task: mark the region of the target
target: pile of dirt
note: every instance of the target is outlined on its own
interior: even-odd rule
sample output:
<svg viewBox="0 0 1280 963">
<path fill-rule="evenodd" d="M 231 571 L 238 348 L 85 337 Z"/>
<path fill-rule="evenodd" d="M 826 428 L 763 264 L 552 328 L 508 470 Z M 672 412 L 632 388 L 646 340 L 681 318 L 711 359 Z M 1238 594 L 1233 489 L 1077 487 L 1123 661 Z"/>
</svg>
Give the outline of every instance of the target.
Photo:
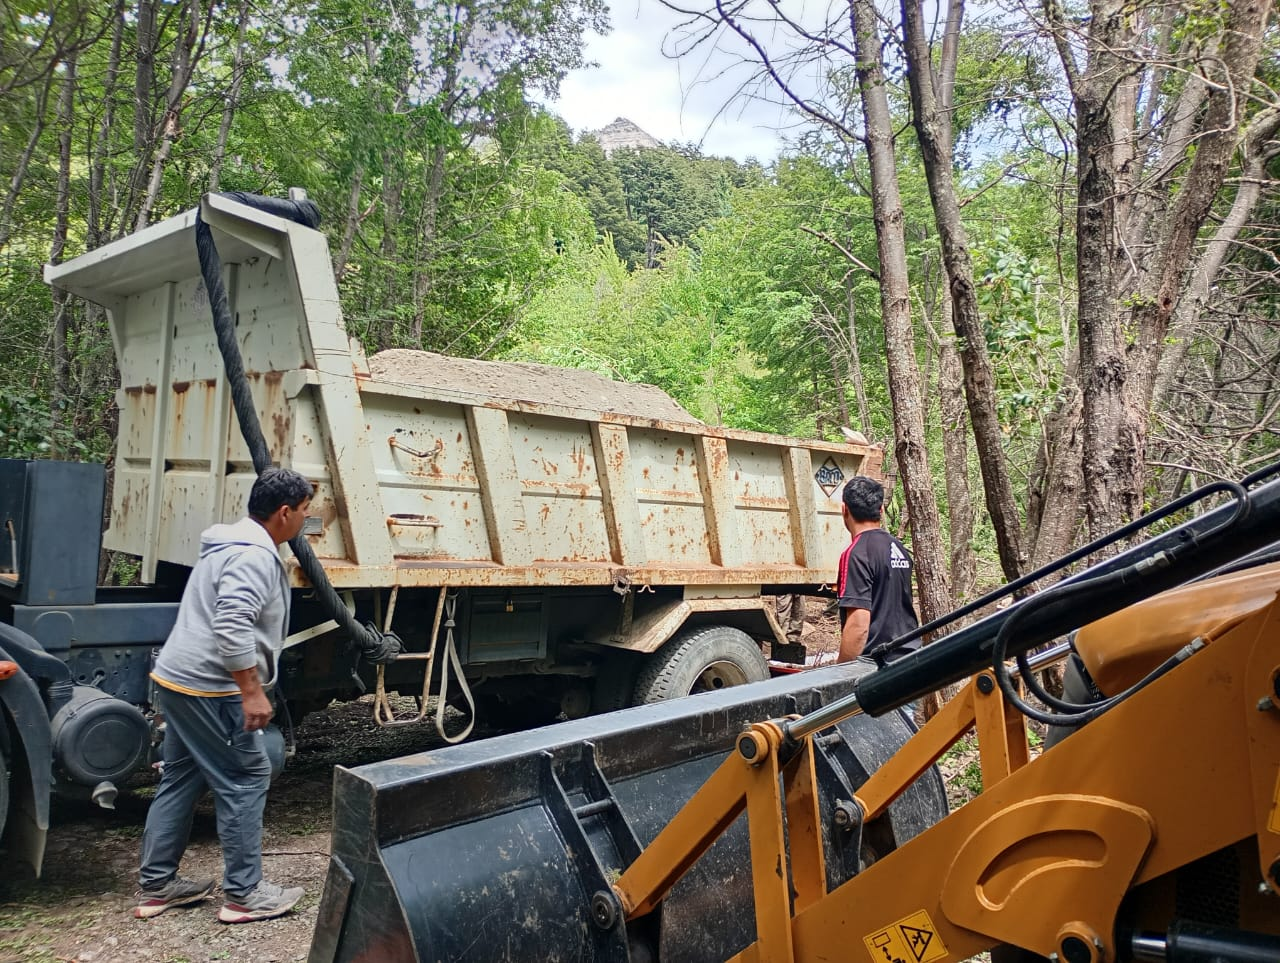
<svg viewBox="0 0 1280 963">
<path fill-rule="evenodd" d="M 702 424 L 664 392 L 655 386 L 610 380 L 590 371 L 519 362 L 493 362 L 459 358 L 425 351 L 395 349 L 381 352 L 368 359 L 373 380 L 420 387 L 429 390 L 437 389 L 511 402 L 549 404 L 671 422 L 698 425 Z"/>
</svg>

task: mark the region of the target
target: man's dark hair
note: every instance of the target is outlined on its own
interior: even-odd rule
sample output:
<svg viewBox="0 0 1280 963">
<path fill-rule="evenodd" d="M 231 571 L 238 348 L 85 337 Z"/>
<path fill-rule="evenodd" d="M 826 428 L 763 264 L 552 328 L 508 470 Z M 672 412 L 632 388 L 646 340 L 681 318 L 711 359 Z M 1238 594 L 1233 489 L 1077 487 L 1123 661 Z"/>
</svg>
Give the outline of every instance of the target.
<svg viewBox="0 0 1280 963">
<path fill-rule="evenodd" d="M 251 488 L 248 504 L 248 515 L 260 521 L 265 521 L 283 505 L 296 508 L 313 495 L 313 487 L 306 478 L 294 470 L 285 468 L 266 468 Z"/>
<path fill-rule="evenodd" d="M 845 484 L 843 490 L 843 501 L 851 516 L 855 521 L 864 522 L 873 521 L 878 522 L 881 518 L 884 495 L 884 490 L 881 483 L 869 477 L 858 475 L 850 478 Z"/>
</svg>

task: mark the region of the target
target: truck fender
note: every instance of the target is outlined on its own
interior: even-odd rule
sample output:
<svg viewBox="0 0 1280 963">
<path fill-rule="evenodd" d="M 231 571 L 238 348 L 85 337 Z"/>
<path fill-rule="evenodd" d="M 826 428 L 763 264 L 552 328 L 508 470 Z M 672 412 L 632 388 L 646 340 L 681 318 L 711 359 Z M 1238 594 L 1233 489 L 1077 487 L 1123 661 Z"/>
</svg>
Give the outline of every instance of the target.
<svg viewBox="0 0 1280 963">
<path fill-rule="evenodd" d="M 699 598 L 675 600 L 634 620 L 625 633 L 615 632 L 605 639 L 591 640 L 600 644 L 641 653 L 652 653 L 676 635 L 687 623 L 702 624 L 721 624 L 741 629 L 754 637 L 782 642 L 783 636 L 771 609 L 760 596 L 733 598 Z"/>
<path fill-rule="evenodd" d="M 0 683 L 0 704 L 5 718 L 0 723 L 9 727 L 9 737 L 15 744 L 10 746 L 9 761 L 11 767 L 10 804 L 7 824 L 0 828 L 0 835 L 12 855 L 29 864 L 36 875 L 40 875 L 49 824 L 50 797 L 52 784 L 52 742 L 50 721 L 36 684 L 21 666 L 18 672 Z M 11 654 L 17 647 L 4 644 L 17 629 L 0 624 L 0 659 L 22 663 Z"/>
</svg>

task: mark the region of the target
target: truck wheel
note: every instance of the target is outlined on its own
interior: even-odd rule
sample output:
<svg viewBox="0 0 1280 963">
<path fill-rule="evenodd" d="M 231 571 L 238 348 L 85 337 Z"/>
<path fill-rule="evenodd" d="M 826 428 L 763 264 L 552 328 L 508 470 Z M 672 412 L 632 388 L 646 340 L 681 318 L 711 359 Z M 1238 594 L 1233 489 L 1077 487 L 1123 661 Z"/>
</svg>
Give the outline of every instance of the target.
<svg viewBox="0 0 1280 963">
<path fill-rule="evenodd" d="M 690 630 L 667 642 L 651 656 L 649 662 L 639 673 L 634 694 L 634 704 L 651 703 L 764 680 L 769 676 L 767 664 L 759 645 L 742 630 L 726 626 L 708 626 Z"/>
</svg>

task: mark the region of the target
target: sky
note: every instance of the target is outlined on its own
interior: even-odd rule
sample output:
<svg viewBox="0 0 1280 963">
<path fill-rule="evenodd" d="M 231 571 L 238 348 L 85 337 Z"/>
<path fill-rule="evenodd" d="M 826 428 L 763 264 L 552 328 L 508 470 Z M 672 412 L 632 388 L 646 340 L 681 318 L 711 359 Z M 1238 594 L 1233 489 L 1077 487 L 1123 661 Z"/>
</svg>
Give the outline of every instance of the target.
<svg viewBox="0 0 1280 963">
<path fill-rule="evenodd" d="M 735 91 L 749 76 L 741 68 L 734 70 L 735 59 L 727 52 L 694 53 L 676 60 L 664 55 L 673 51 L 677 42 L 668 34 L 681 19 L 656 0 L 616 0 L 611 4 L 613 29 L 608 36 L 588 35 L 585 56 L 599 66 L 572 71 L 562 84 L 559 97 L 546 105 L 562 117 L 576 134 L 601 128 L 622 116 L 659 140 L 700 143 L 704 154 L 733 157 L 741 161 L 751 156 L 765 163 L 775 159 L 783 145 L 779 128 L 795 122 L 774 105 L 734 98 Z"/>
</svg>

